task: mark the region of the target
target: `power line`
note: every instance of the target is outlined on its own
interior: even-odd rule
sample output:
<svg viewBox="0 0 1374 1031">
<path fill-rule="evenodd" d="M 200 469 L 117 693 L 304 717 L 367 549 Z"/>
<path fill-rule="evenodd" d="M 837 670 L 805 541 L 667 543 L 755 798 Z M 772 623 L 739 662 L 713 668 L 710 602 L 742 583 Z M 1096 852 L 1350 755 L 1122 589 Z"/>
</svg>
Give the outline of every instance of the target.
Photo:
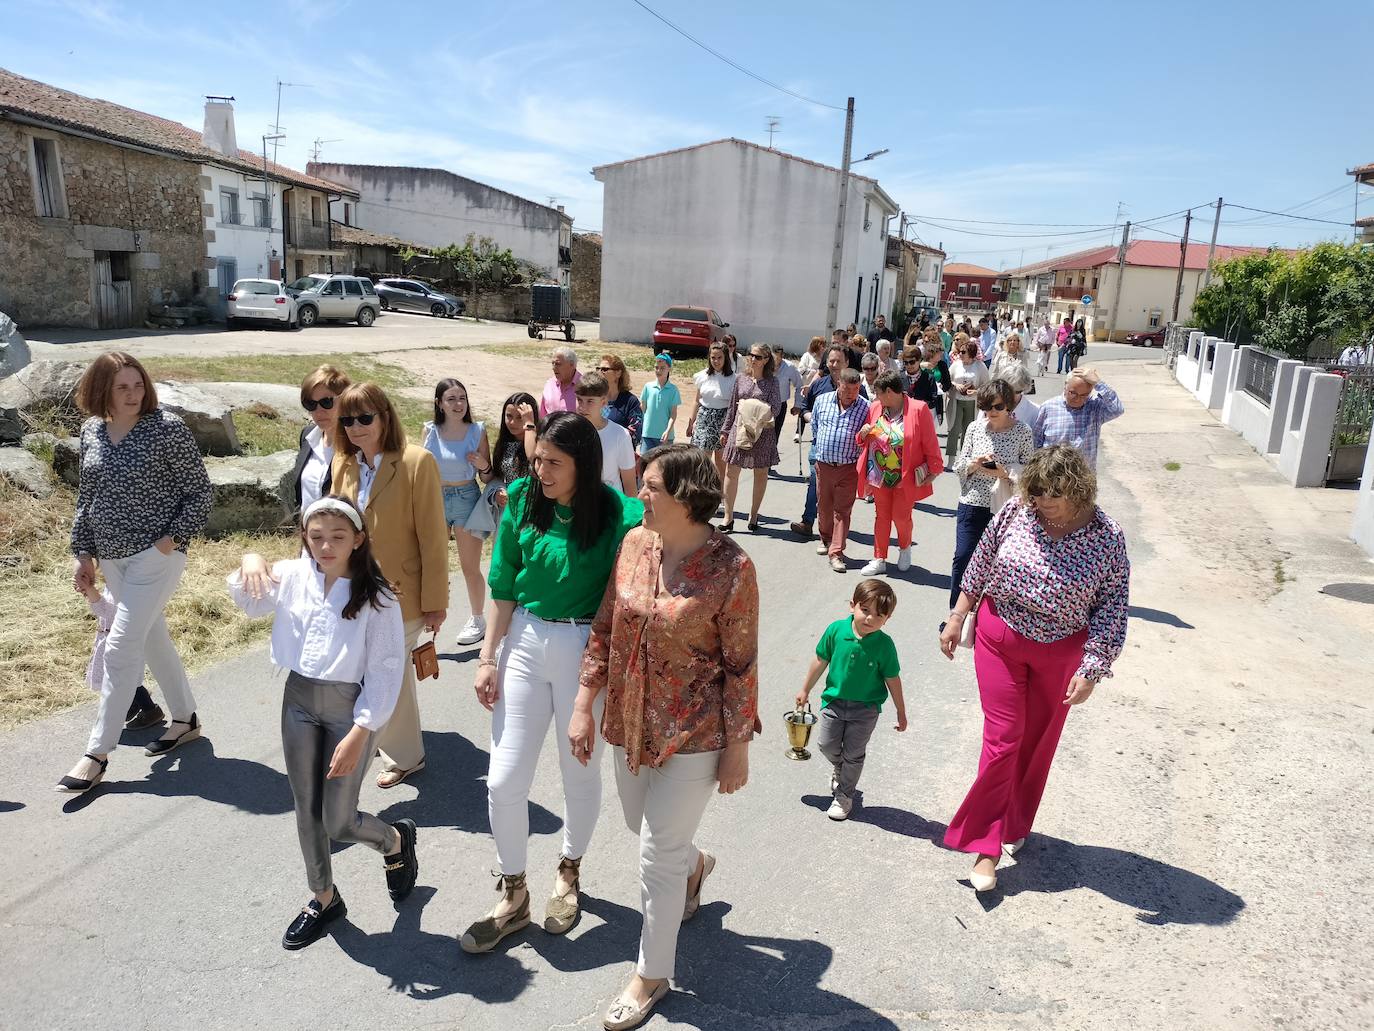
<svg viewBox="0 0 1374 1031">
<path fill-rule="evenodd" d="M 1295 215 L 1226 202 L 1223 206 L 1237 208 L 1272 216 L 1278 216 L 1286 219 L 1317 222 L 1344 226 L 1348 228 L 1353 223 L 1317 218 L 1312 218 L 1300 215 Z"/>
<path fill-rule="evenodd" d="M 1085 228 L 1096 231 L 1115 227 L 1107 224 L 1067 223 L 1044 223 L 964 219 L 945 216 L 931 216 L 945 222 L 955 222 L 971 224 L 1027 227 Z M 911 215 L 907 217 L 918 220 L 927 220 L 929 216 L 917 215 Z"/>
<path fill-rule="evenodd" d="M 631 0 L 639 7 L 708 53 L 746 75 L 771 88 L 800 100 L 825 108 L 840 111 L 846 111 L 847 107 L 827 103 L 810 98 L 778 84 L 750 70 L 701 41 L 639 0 Z"/>
</svg>

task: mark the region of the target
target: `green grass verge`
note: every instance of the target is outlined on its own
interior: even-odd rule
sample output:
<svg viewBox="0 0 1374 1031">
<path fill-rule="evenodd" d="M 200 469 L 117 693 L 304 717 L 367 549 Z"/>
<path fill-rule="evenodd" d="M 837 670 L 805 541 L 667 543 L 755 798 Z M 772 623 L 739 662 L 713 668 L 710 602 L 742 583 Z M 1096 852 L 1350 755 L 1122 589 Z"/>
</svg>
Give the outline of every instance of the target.
<svg viewBox="0 0 1374 1031">
<path fill-rule="evenodd" d="M 355 354 L 325 354 L 321 355 L 274 355 L 185 357 L 175 356 L 146 358 L 143 362 L 153 379 L 186 382 L 247 382 L 297 385 L 318 366 L 328 364 L 345 370 L 354 382 L 371 381 L 388 390 L 420 385 L 420 381 L 406 370 L 394 364 Z"/>
</svg>

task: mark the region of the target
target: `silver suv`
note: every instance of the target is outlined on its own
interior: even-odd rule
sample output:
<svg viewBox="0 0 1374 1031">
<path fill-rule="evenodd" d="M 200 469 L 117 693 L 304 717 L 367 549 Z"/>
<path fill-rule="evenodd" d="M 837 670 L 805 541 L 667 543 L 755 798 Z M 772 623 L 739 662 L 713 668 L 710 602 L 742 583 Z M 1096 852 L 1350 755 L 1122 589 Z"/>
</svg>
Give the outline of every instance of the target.
<svg viewBox="0 0 1374 1031">
<path fill-rule="evenodd" d="M 372 325 L 380 312 L 380 303 L 373 283 L 367 278 L 345 275 L 330 275 L 317 285 L 300 293 L 297 299 L 297 319 L 301 328 L 308 328 L 323 319 L 354 321 L 364 327 Z"/>
</svg>

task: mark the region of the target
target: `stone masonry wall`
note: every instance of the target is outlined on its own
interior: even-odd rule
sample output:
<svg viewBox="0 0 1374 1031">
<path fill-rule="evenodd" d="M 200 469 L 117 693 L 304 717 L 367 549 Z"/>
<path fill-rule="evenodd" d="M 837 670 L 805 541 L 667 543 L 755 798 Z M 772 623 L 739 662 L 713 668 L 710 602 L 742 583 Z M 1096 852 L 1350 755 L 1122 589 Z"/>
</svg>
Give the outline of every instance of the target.
<svg viewBox="0 0 1374 1031">
<path fill-rule="evenodd" d="M 572 314 L 576 318 L 599 318 L 601 284 L 602 240 L 598 234 L 574 234 L 572 238 L 571 295 Z"/>
<path fill-rule="evenodd" d="M 188 161 L 142 153 L 78 137 L 39 130 L 0 120 L 0 308 L 22 325 L 97 325 L 92 299 L 92 280 L 95 251 L 128 252 L 135 325 L 141 325 L 149 303 L 172 293 L 184 302 L 196 294 L 204 283 L 205 235 L 198 166 Z M 40 218 L 36 215 L 30 167 L 31 135 L 57 139 L 68 218 Z"/>
</svg>

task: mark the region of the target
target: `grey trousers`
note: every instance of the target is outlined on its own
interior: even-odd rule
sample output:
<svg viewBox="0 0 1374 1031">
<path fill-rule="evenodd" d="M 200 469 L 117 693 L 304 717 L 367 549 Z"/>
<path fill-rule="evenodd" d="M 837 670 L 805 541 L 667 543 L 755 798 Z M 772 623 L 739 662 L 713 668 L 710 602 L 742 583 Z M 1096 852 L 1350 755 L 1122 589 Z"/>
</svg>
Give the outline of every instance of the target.
<svg viewBox="0 0 1374 1031">
<path fill-rule="evenodd" d="M 353 708 L 360 689 L 359 684 L 312 679 L 291 671 L 287 678 L 283 700 L 281 729 L 286 770 L 294 798 L 298 834 L 311 892 L 323 892 L 333 885 L 329 840 L 362 843 L 383 854 L 394 839 L 392 828 L 376 816 L 357 811 L 360 787 L 374 751 L 371 735 L 353 772 L 341 778 L 326 779 L 334 750 L 353 727 Z"/>
<path fill-rule="evenodd" d="M 867 744 L 877 723 L 880 711 L 877 707 L 841 699 L 825 703 L 821 711 L 816 741 L 817 748 L 831 763 L 835 770 L 832 780 L 834 794 L 852 799 L 865 762 Z"/>
</svg>

